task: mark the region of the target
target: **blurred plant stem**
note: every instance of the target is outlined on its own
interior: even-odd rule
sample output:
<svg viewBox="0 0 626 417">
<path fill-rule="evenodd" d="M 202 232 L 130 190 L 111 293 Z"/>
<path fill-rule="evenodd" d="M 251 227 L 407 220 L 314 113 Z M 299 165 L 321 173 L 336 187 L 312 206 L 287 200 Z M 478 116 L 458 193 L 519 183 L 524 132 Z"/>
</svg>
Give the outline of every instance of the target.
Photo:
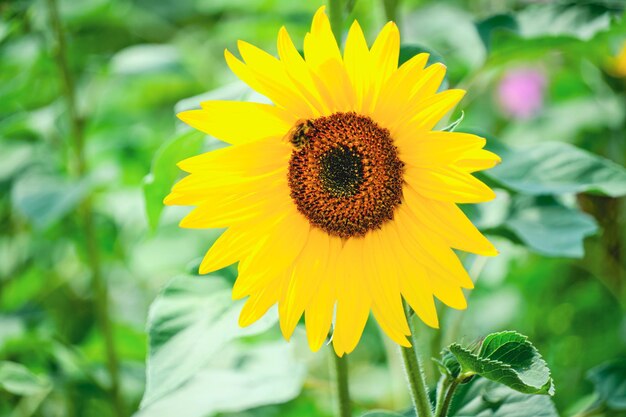
<svg viewBox="0 0 626 417">
<path fill-rule="evenodd" d="M 351 417 L 352 415 L 349 390 L 348 365 L 348 359 L 346 353 L 341 357 L 337 356 L 334 351 L 330 353 L 334 359 L 334 373 L 336 386 L 338 406 L 339 416 L 342 417 Z"/>
<path fill-rule="evenodd" d="M 409 306 L 404 302 L 405 313 L 411 330 L 411 347 L 400 347 L 401 352 L 405 367 L 405 371 L 409 385 L 410 390 L 413 403 L 418 417 L 433 417 L 432 407 L 429 399 L 427 387 L 421 362 L 417 348 L 416 349 L 417 341 L 415 336 L 416 330 L 414 323 L 414 317 Z"/>
<path fill-rule="evenodd" d="M 94 220 L 91 198 L 87 196 L 79 208 L 79 213 L 82 218 L 82 224 L 89 265 L 92 277 L 91 283 L 98 324 L 103 335 L 107 360 L 107 366 L 111 380 L 109 392 L 117 417 L 125 417 L 126 414 L 120 392 L 119 362 L 114 344 L 113 331 L 108 309 L 108 290 L 103 277 Z M 86 176 L 88 172 L 84 149 L 84 121 L 77 112 L 74 80 L 68 62 L 65 38 L 56 0 L 47 0 L 49 18 L 53 33 L 55 45 L 53 51 L 61 78 L 61 89 L 66 102 L 71 130 L 71 137 L 72 169 L 77 177 L 82 178 Z"/>
<path fill-rule="evenodd" d="M 401 0 L 383 0 L 383 3 L 386 17 L 387 21 L 392 21 L 397 23 L 398 21 L 398 9 L 401 2 Z"/>
<path fill-rule="evenodd" d="M 338 44 L 341 45 L 342 41 L 343 28 L 344 8 L 344 0 L 328 0 L 328 8 L 329 18 L 332 30 Z"/>
</svg>

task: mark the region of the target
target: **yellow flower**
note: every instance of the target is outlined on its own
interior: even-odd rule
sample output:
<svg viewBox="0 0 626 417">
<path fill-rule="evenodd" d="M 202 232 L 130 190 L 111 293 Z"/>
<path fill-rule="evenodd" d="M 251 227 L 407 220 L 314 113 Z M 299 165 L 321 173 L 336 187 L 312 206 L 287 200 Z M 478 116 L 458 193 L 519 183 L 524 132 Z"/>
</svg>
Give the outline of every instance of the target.
<svg viewBox="0 0 626 417">
<path fill-rule="evenodd" d="M 452 248 L 489 256 L 498 253 L 454 203 L 476 203 L 494 199 L 493 191 L 470 174 L 497 165 L 499 157 L 483 149 L 486 140 L 472 134 L 432 131 L 433 127 L 464 96 L 464 90 L 437 91 L 445 73 L 445 66 L 437 63 L 425 68 L 428 54 L 417 55 L 398 68 L 399 33 L 395 23 L 387 23 L 370 49 L 356 20 L 349 31 L 342 56 L 322 6 L 314 16 L 310 33 L 304 37 L 304 60 L 283 26 L 278 35 L 278 59 L 244 41 L 238 43 L 243 62 L 226 50 L 225 58 L 232 71 L 251 87 L 271 100 L 273 105 L 247 102 L 210 101 L 201 103 L 202 109 L 183 112 L 177 116 L 191 126 L 233 145 L 182 161 L 179 168 L 191 174 L 176 184 L 165 203 L 198 206 L 180 222 L 183 228 L 228 228 L 207 253 L 199 269 L 204 274 L 238 262 L 238 277 L 233 289 L 233 299 L 248 297 L 239 318 L 243 327 L 257 320 L 277 302 L 281 329 L 288 340 L 303 313 L 311 349 L 318 350 L 327 337 L 334 316 L 332 342 L 337 355 L 351 352 L 358 342 L 371 311 L 386 334 L 402 346 L 410 346 L 406 336 L 411 334 L 402 307 L 402 296 L 423 321 L 436 329 L 438 322 L 433 295 L 452 308 L 463 309 L 467 306 L 462 289 L 474 286 Z"/>
<path fill-rule="evenodd" d="M 622 48 L 615 58 L 611 59 L 611 71 L 615 76 L 620 77 L 626 77 L 626 41 Z"/>
</svg>

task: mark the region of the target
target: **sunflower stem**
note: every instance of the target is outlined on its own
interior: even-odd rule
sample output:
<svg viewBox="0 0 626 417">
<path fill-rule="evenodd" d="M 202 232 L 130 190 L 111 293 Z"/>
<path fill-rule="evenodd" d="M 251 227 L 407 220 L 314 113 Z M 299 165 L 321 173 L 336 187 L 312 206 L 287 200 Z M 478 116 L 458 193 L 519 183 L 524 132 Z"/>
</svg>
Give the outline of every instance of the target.
<svg viewBox="0 0 626 417">
<path fill-rule="evenodd" d="M 348 358 L 345 354 L 341 357 L 337 356 L 334 351 L 330 353 L 334 359 L 334 366 L 335 386 L 337 394 L 339 417 L 351 417 L 352 415 L 349 390 L 348 367 Z"/>
<path fill-rule="evenodd" d="M 344 0 L 328 0 L 328 6 L 329 18 L 331 26 L 332 31 L 337 41 L 341 46 L 343 29 L 344 5 Z"/>
<path fill-rule="evenodd" d="M 411 347 L 400 347 L 401 353 L 404 363 L 405 371 L 413 403 L 418 417 L 433 417 L 433 413 L 432 406 L 429 399 L 428 391 L 419 354 L 416 348 L 416 340 L 415 335 L 416 331 L 413 318 L 410 313 L 410 307 L 405 303 L 405 311 L 411 330 Z"/>
<path fill-rule="evenodd" d="M 94 213 L 91 199 L 88 195 L 79 208 L 79 214 L 81 218 L 87 253 L 88 262 L 92 277 L 91 283 L 96 313 L 96 319 L 104 338 L 107 366 L 111 380 L 109 393 L 116 417 L 125 417 L 126 413 L 120 390 L 119 360 L 115 349 L 113 331 L 108 309 L 108 290 L 102 273 L 101 262 L 98 249 L 98 242 L 94 220 Z M 74 79 L 67 59 L 67 47 L 61 19 L 56 0 L 47 0 L 49 20 L 53 33 L 55 45 L 53 52 L 61 79 L 62 93 L 65 99 L 71 128 L 71 135 L 72 171 L 76 177 L 83 178 L 88 172 L 84 148 L 84 121 L 80 116 L 77 109 Z"/>
</svg>

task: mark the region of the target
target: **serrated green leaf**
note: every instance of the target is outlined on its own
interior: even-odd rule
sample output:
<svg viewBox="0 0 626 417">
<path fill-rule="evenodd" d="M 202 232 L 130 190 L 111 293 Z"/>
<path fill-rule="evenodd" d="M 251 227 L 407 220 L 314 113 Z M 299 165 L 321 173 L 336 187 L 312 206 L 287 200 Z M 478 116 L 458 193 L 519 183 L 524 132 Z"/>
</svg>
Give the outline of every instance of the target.
<svg viewBox="0 0 626 417">
<path fill-rule="evenodd" d="M 539 353 L 526 337 L 515 332 L 507 331 L 488 335 L 481 344 L 480 350 L 476 353 L 455 343 L 449 347 L 450 351 L 456 358 L 460 364 L 462 374 L 476 374 L 499 383 L 506 385 L 520 392 L 528 394 L 546 394 L 553 395 L 554 388 L 549 369 Z"/>
<path fill-rule="evenodd" d="M 226 281 L 216 276 L 210 276 L 202 278 L 181 276 L 172 280 L 151 306 L 148 321 L 148 330 L 150 339 L 147 372 L 146 390 L 138 416 L 163 417 L 175 414 L 179 417 L 206 417 L 222 412 L 233 412 L 263 405 L 283 402 L 293 398 L 299 394 L 305 374 L 305 366 L 294 359 L 294 343 L 289 344 L 283 341 L 266 340 L 258 343 L 244 343 L 241 337 L 255 335 L 265 331 L 276 322 L 276 316 L 268 313 L 254 325 L 244 328 L 238 326 L 238 317 L 242 304 L 231 299 L 231 289 Z"/>
<path fill-rule="evenodd" d="M 149 224 L 153 231 L 157 228 L 161 213 L 163 209 L 163 200 L 169 192 L 172 186 L 181 173 L 176 164 L 184 159 L 200 152 L 204 138 L 204 136 L 200 131 L 190 130 L 177 136 L 170 141 L 159 148 L 153 160 L 151 171 L 144 179 L 143 184 L 143 189 L 145 201 L 145 205 Z"/>
<path fill-rule="evenodd" d="M 477 378 L 470 383 L 459 387 L 453 400 L 449 415 L 453 417 L 558 417 L 558 413 L 551 398 L 544 395 L 526 395 L 494 382 L 481 378 Z"/>
<path fill-rule="evenodd" d="M 587 377 L 593 384 L 598 398 L 597 403 L 601 404 L 614 411 L 626 411 L 626 360 L 610 362 L 596 367 L 588 372 Z"/>
<path fill-rule="evenodd" d="M 452 378 L 457 378 L 460 372 L 460 365 L 458 361 L 454 355 L 447 348 L 442 351 L 440 355 L 441 359 L 433 359 L 437 365 L 442 375 L 449 376 Z"/>
<path fill-rule="evenodd" d="M 600 194 L 615 197 L 626 195 L 626 169 L 613 162 L 566 143 L 558 142 L 545 142 L 522 148 L 513 148 L 491 141 L 490 146 L 503 159 L 501 164 L 485 172 L 485 175 L 506 186 L 521 193 L 535 195 L 574 193 L 586 192 Z"/>
<path fill-rule="evenodd" d="M 23 396 L 40 395 L 45 395 L 51 390 L 51 382 L 46 378 L 34 374 L 24 366 L 18 363 L 6 361 L 0 361 L 0 388 L 10 393 Z"/>
</svg>

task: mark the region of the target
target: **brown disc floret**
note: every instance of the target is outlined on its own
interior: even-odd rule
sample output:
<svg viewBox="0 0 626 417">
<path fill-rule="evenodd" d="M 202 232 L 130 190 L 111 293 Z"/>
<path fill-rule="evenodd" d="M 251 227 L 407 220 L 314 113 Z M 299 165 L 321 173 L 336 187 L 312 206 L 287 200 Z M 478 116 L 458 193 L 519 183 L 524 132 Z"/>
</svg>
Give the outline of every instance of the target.
<svg viewBox="0 0 626 417">
<path fill-rule="evenodd" d="M 377 125 L 371 118 L 348 112 L 299 122 L 292 130 L 288 138 L 294 147 L 289 164 L 288 179 L 292 198 L 299 212 L 305 216 L 311 224 L 334 236 L 345 239 L 364 236 L 368 231 L 380 228 L 384 223 L 393 219 L 394 210 L 402 201 L 403 164 L 398 157 L 398 153 L 388 130 Z"/>
</svg>

